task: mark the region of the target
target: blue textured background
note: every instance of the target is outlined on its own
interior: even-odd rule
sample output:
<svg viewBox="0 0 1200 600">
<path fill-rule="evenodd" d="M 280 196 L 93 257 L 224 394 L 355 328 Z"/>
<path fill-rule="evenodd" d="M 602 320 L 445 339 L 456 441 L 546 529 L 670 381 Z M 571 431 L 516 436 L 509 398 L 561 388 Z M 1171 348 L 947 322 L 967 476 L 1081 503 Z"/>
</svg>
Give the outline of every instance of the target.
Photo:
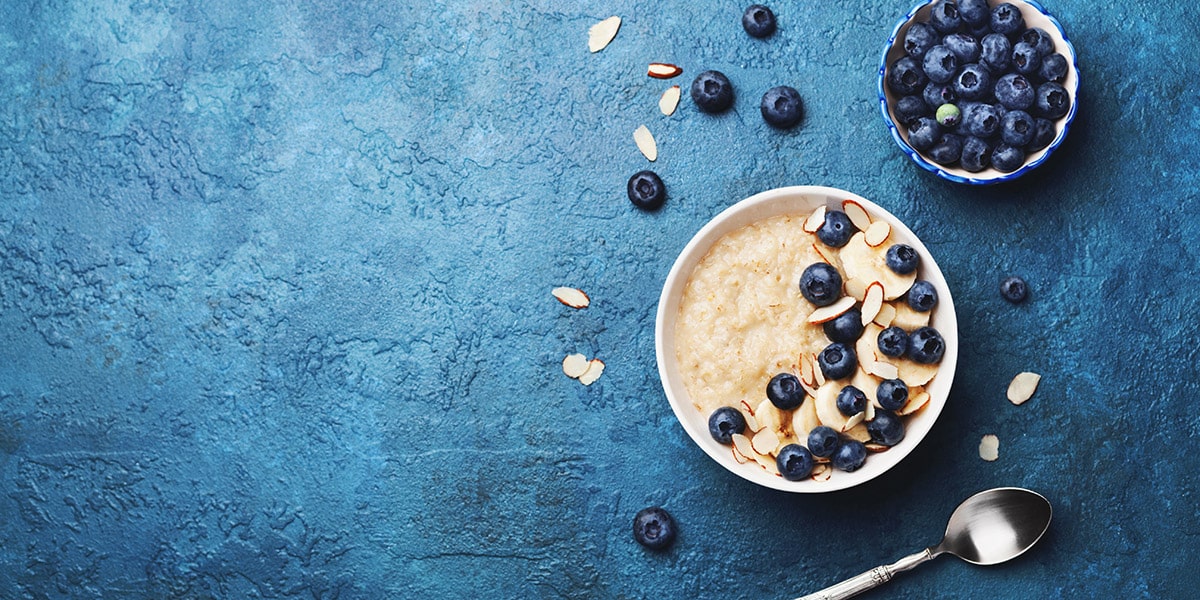
<svg viewBox="0 0 1200 600">
<path fill-rule="evenodd" d="M 776 3 L 781 31 L 762 42 L 740 30 L 741 2 L 621 1 L 585 6 L 550 1 L 261 3 L 240 1 L 12 0 L 0 14 L 0 598 L 369 598 L 502 596 L 544 598 L 780 598 L 807 592 L 936 542 L 952 508 L 971 492 L 997 485 L 1031 486 L 1051 498 L 1057 517 L 1044 542 L 1016 563 L 984 569 L 943 557 L 868 597 L 1188 597 L 1195 593 L 1200 526 L 1197 395 L 1200 101 L 1195 82 L 1200 9 L 1194 2 L 1135 0 L 1101 11 L 1092 2 L 1047 2 L 1075 42 L 1082 68 L 1081 110 L 1065 146 L 1038 172 L 1004 187 L 977 189 L 942 182 L 909 163 L 887 136 L 874 99 L 880 46 L 908 2 Z M 703 223 L 734 201 L 770 187 L 825 184 L 864 194 L 907 221 L 940 260 L 959 307 L 963 351 L 951 401 L 933 433 L 905 463 L 874 483 L 812 498 L 759 489 L 726 473 L 695 448 L 669 411 L 653 363 L 653 317 L 660 286 L 676 254 Z M 683 86 L 705 67 L 727 72 L 739 92 L 734 112 L 704 116 L 686 99 L 672 118 L 657 113 L 657 97 L 668 84 L 643 75 L 650 60 L 681 64 Z M 630 139 L 640 123 L 656 133 L 670 200 L 658 214 L 638 213 L 623 195 L 628 175 L 647 166 Z M 762 90 L 784 82 L 801 90 L 809 112 L 794 132 L 771 131 L 756 112 Z M 652 503 L 675 514 L 682 534 L 668 553 L 647 553 L 630 538 L 632 515 Z M 609 370 L 590 388 L 562 376 L 559 361 L 573 350 L 606 359 Z M 586 52 L 587 27 L 614 13 L 626 19 L 613 45 L 597 55 Z M 1045 375 L 1035 399 L 1017 408 L 1003 398 L 1009 378 L 1024 369 Z M 1015 272 L 1031 282 L 1031 301 L 1012 307 L 997 296 L 998 280 Z M 595 299 L 586 311 L 567 310 L 548 294 L 555 285 L 581 286 Z M 1001 437 L 1000 461 L 981 462 L 976 445 L 985 432 Z"/>
</svg>

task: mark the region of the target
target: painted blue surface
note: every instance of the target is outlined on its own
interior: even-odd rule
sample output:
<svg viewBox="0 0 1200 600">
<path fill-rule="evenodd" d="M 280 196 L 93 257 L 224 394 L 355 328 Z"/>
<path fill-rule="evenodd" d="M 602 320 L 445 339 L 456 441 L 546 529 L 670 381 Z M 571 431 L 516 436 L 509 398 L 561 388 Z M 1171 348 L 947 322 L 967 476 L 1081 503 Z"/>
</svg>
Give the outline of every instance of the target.
<svg viewBox="0 0 1200 600">
<path fill-rule="evenodd" d="M 15 0 L 0 12 L 0 598 L 783 598 L 807 592 L 936 542 L 952 507 L 972 492 L 998 485 L 1030 486 L 1052 499 L 1057 517 L 1048 535 L 1029 555 L 1003 567 L 981 568 L 942 558 L 866 597 L 968 598 L 1188 597 L 1194 594 L 1200 532 L 1197 395 L 1200 101 L 1194 81 L 1200 10 L 1195 3 L 1132 1 L 1104 11 L 1090 3 L 1046 2 L 1076 43 L 1084 88 L 1071 136 L 1042 168 L 1014 183 L 982 189 L 937 180 L 899 152 L 879 118 L 874 89 L 881 45 L 909 2 L 788 3 L 777 7 L 781 30 L 765 42 L 743 34 L 738 3 L 621 1 L 585 7 L 554 2 L 167 2 Z M 864 487 L 821 497 L 790 496 L 744 483 L 705 458 L 670 414 L 653 365 L 653 312 L 663 277 L 688 238 L 723 207 L 763 189 L 794 184 L 825 184 L 861 193 L 906 220 L 937 256 L 956 297 L 963 347 L 951 402 L 929 438 L 899 467 Z M 663 82 L 644 76 L 648 61 L 681 64 L 683 86 L 703 68 L 722 69 L 739 90 L 734 112 L 712 118 L 685 100 L 672 118 L 656 112 Z M 626 178 L 647 165 L 630 138 L 640 123 L 654 131 L 670 199 L 658 214 L 637 213 L 623 196 Z M 680 538 L 668 553 L 647 553 L 630 538 L 632 514 L 650 503 L 665 506 L 679 521 Z M 794 132 L 771 131 L 756 113 L 759 94 L 777 83 L 794 85 L 806 99 L 807 117 Z M 609 368 L 591 388 L 563 377 L 558 362 L 573 350 L 605 359 Z M 586 29 L 611 13 L 627 19 L 613 45 L 596 55 L 586 51 Z M 1003 398 L 1009 379 L 1023 369 L 1045 375 L 1035 399 L 1017 408 Z M 1010 306 L 997 295 L 999 279 L 1015 272 L 1032 284 L 1028 303 Z M 567 310 L 548 294 L 557 284 L 583 287 L 595 301 L 584 311 Z M 1001 437 L 1000 461 L 983 463 L 976 446 L 985 432 Z"/>
</svg>

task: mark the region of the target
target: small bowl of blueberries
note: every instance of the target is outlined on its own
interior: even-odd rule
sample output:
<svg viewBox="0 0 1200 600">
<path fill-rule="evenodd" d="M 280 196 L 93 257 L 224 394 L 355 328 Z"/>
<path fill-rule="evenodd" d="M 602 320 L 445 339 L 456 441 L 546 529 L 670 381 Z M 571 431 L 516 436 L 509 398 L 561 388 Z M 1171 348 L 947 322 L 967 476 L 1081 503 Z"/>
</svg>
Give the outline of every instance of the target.
<svg viewBox="0 0 1200 600">
<path fill-rule="evenodd" d="M 884 48 L 878 83 L 880 107 L 893 139 L 908 156 L 921 167 L 948 181 L 977 185 L 988 185 L 1013 180 L 1041 165 L 1064 140 L 1076 112 L 1079 83 L 1075 52 L 1061 24 L 1034 0 L 933 0 L 916 5 L 896 25 Z"/>
</svg>

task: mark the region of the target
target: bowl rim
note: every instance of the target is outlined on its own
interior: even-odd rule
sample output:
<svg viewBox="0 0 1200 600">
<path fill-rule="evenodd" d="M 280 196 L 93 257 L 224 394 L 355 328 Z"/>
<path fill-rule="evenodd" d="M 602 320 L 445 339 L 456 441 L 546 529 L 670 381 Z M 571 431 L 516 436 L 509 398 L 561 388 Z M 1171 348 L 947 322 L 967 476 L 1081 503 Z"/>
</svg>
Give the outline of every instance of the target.
<svg viewBox="0 0 1200 600">
<path fill-rule="evenodd" d="M 889 111 L 885 87 L 888 57 L 895 45 L 901 29 L 911 21 L 922 8 L 933 4 L 939 0 L 920 0 L 895 25 L 883 48 L 877 80 L 877 96 L 884 121 L 895 143 L 921 168 L 949 181 L 972 185 L 991 185 L 1014 180 L 1031 171 L 1045 162 L 1064 141 L 1076 114 L 1080 84 L 1078 61 L 1074 47 L 1060 22 L 1035 0 L 1003 0 L 1012 4 L 1026 4 L 1043 15 L 1054 26 L 1064 43 L 1071 70 L 1074 74 L 1074 85 L 1068 90 L 1073 100 L 1068 112 L 1063 118 L 1062 126 L 1052 141 L 1039 156 L 1011 173 L 1003 173 L 990 177 L 965 176 L 949 172 L 945 168 L 927 159 L 905 141 Z"/>
<path fill-rule="evenodd" d="M 952 296 L 944 275 L 924 244 L 903 222 L 882 207 L 854 193 L 832 187 L 805 185 L 776 188 L 757 193 L 726 208 L 706 223 L 689 241 L 674 262 L 665 280 L 656 310 L 655 333 L 656 362 L 664 392 L 675 416 L 694 443 L 721 466 L 742 478 L 768 488 L 795 493 L 825 493 L 850 488 L 874 479 L 885 473 L 909 455 L 933 427 L 948 400 L 956 369 L 959 346 L 958 325 Z M 734 460 L 728 446 L 717 443 L 707 431 L 707 418 L 692 403 L 679 375 L 674 340 L 679 300 L 695 266 L 721 237 L 746 225 L 777 215 L 808 213 L 820 204 L 830 205 L 850 198 L 861 204 L 873 218 L 881 218 L 889 222 L 898 238 L 916 249 L 922 260 L 922 273 L 934 286 L 940 297 L 933 321 L 948 345 L 937 375 L 926 389 L 930 394 L 930 404 L 908 421 L 905 440 L 885 452 L 871 455 L 863 468 L 853 472 L 836 471 L 830 480 L 821 482 L 810 480 L 788 481 L 752 464 L 741 465 Z"/>
</svg>

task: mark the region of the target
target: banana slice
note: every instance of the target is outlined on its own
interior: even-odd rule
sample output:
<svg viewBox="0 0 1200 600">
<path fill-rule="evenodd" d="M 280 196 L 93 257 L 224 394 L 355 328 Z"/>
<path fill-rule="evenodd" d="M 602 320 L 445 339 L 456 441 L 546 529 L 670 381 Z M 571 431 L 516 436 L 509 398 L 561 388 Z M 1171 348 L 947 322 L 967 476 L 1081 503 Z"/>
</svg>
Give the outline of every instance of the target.
<svg viewBox="0 0 1200 600">
<path fill-rule="evenodd" d="M 815 408 L 816 402 L 810 398 L 794 411 L 792 417 L 792 426 L 794 434 L 797 438 L 806 442 L 809 434 L 812 430 L 820 424 Z"/>
<path fill-rule="evenodd" d="M 841 390 L 842 386 L 836 382 L 830 381 L 819 388 L 815 402 L 816 413 L 820 424 L 830 427 L 838 431 L 843 431 L 846 427 L 848 419 L 836 406 L 836 399 Z"/>
<path fill-rule="evenodd" d="M 931 316 L 933 311 L 920 312 L 911 308 L 905 300 L 898 300 L 891 305 L 895 307 L 895 313 L 890 325 L 899 327 L 910 333 L 922 327 L 929 325 Z"/>
<path fill-rule="evenodd" d="M 866 242 L 864 233 L 860 231 L 854 234 L 839 254 L 845 279 L 845 291 L 853 296 L 860 288 L 864 294 L 871 283 L 878 281 L 884 287 L 884 300 L 893 300 L 905 294 L 916 280 L 917 272 L 901 275 L 889 268 L 886 263 L 887 245 L 872 247 Z M 863 296 L 855 296 L 861 300 Z"/>
</svg>

